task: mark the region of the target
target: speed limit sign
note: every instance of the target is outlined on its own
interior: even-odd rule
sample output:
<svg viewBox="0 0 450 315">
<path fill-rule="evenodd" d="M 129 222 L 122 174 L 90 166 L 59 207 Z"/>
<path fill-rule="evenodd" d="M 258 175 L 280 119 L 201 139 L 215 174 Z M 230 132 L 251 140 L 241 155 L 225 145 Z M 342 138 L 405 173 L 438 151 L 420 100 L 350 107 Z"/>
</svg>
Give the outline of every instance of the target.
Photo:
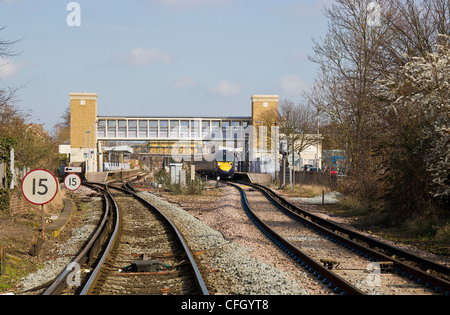
<svg viewBox="0 0 450 315">
<path fill-rule="evenodd" d="M 31 203 L 37 205 L 43 205 L 48 203 L 54 199 L 57 193 L 58 189 L 58 184 L 57 180 L 53 174 L 45 170 L 38 169 L 30 172 L 23 178 L 21 187 L 23 196 Z"/>
<path fill-rule="evenodd" d="M 72 191 L 74 191 L 78 189 L 81 185 L 81 179 L 78 175 L 74 174 L 69 174 L 71 175 L 66 176 L 64 182 L 65 187 L 69 190 Z"/>
</svg>

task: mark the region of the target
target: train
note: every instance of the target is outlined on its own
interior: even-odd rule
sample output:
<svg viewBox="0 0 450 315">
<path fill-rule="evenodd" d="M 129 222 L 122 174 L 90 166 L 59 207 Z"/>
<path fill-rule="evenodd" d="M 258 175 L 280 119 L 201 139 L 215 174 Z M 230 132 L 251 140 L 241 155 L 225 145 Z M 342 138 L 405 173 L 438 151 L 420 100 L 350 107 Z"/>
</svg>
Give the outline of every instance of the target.
<svg viewBox="0 0 450 315">
<path fill-rule="evenodd" d="M 235 163 L 235 157 L 233 152 L 225 149 L 217 151 L 214 155 L 214 160 L 209 162 L 204 160 L 202 161 L 196 161 L 193 163 L 195 166 L 197 174 L 208 176 L 212 178 L 220 177 L 220 179 L 230 179 L 234 177 L 236 161 Z"/>
</svg>

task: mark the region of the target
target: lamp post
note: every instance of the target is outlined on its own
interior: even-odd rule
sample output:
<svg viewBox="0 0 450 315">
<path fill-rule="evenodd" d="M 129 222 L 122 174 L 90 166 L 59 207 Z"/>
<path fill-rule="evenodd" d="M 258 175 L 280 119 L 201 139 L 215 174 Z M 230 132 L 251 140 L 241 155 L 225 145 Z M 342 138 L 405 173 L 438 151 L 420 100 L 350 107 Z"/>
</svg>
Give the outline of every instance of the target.
<svg viewBox="0 0 450 315">
<path fill-rule="evenodd" d="M 295 160 L 294 154 L 295 150 L 294 149 L 294 139 L 292 139 L 292 182 L 293 194 L 295 191 L 295 163 L 294 158 Z"/>
<path fill-rule="evenodd" d="M 259 129 L 259 142 L 260 158 L 260 173 L 262 173 L 262 167 L 263 153 L 262 148 L 263 144 L 262 135 L 262 130 L 264 126 L 264 122 L 262 121 L 254 121 L 259 124 L 260 124 Z"/>
</svg>

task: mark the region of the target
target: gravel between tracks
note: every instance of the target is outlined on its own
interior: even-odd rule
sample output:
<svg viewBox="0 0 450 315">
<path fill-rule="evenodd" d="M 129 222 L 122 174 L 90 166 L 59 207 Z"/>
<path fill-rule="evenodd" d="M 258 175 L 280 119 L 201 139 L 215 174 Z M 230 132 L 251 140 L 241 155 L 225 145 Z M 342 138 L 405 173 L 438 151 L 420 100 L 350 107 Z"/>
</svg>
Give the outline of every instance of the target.
<svg viewBox="0 0 450 315">
<path fill-rule="evenodd" d="M 205 252 L 196 256 L 200 268 L 205 276 L 205 281 L 211 294 L 238 295 L 290 295 L 329 294 L 327 289 L 318 287 L 316 282 L 300 269 L 282 252 L 266 239 L 247 217 L 241 206 L 239 193 L 233 187 L 222 187 L 223 194 L 215 200 L 215 209 L 187 211 L 161 198 L 146 192 L 139 193 L 166 214 L 175 224 L 182 234 L 193 252 Z M 24 291 L 41 285 L 56 277 L 73 258 L 75 254 L 84 241 L 92 232 L 95 227 L 95 223 L 102 211 L 94 211 L 81 227 L 75 229 L 67 243 L 61 243 L 54 251 L 54 259 L 48 261 L 43 268 L 25 277 L 20 286 L 20 291 Z M 100 203 L 100 198 L 96 198 L 96 202 Z M 85 193 L 91 192 L 87 189 Z"/>
<path fill-rule="evenodd" d="M 223 187 L 223 196 L 218 198 L 215 209 L 192 210 L 188 212 L 177 206 L 146 192 L 139 193 L 171 218 L 185 238 L 192 251 L 205 253 L 200 255 L 200 268 L 208 270 L 214 269 L 216 272 L 207 272 L 205 281 L 211 294 L 264 295 L 291 295 L 328 294 L 327 290 L 321 287 L 289 259 L 285 254 L 280 251 L 257 230 L 245 214 L 240 203 L 240 195 L 233 187 Z"/>
</svg>

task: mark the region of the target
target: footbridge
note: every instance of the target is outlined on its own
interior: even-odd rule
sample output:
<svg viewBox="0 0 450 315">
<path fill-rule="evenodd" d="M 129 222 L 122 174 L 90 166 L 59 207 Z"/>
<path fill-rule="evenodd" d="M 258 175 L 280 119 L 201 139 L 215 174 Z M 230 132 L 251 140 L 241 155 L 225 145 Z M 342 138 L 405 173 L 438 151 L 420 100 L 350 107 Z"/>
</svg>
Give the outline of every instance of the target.
<svg viewBox="0 0 450 315">
<path fill-rule="evenodd" d="M 249 162 L 253 159 L 261 159 L 267 152 L 267 142 L 259 141 L 264 138 L 255 130 L 265 125 L 261 118 L 264 113 L 277 112 L 278 108 L 279 97 L 275 95 L 252 95 L 252 116 L 245 117 L 239 116 L 216 117 L 188 116 L 177 117 L 173 116 L 102 116 L 97 114 L 98 95 L 94 93 L 70 93 L 71 124 L 70 135 L 70 148 L 65 148 L 70 154 L 70 163 L 85 163 L 87 172 L 102 172 L 107 167 L 123 169 L 128 167 L 133 168 L 133 160 L 148 160 L 164 162 L 164 158 L 179 155 L 196 159 L 211 153 L 211 146 L 240 148 L 239 160 Z"/>
</svg>

